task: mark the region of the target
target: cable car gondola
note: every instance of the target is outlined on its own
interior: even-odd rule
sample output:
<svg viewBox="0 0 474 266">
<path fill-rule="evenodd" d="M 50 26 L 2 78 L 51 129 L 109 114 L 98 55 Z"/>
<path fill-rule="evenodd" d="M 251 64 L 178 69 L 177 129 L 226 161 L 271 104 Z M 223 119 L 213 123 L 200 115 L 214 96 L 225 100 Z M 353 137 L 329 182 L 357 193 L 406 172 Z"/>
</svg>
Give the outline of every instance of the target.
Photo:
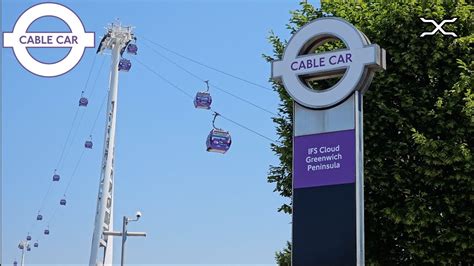
<svg viewBox="0 0 474 266">
<path fill-rule="evenodd" d="M 15 260 L 13 263 L 13 266 L 17 266 L 18 264 L 19 263 Z"/>
<path fill-rule="evenodd" d="M 137 55 L 138 48 L 136 44 L 130 43 L 127 47 L 127 53 L 130 54 Z"/>
<path fill-rule="evenodd" d="M 56 173 L 56 169 L 55 169 L 53 177 L 53 181 L 57 181 L 56 182 L 60 180 L 60 175 Z"/>
<path fill-rule="evenodd" d="M 90 140 L 85 141 L 85 145 L 84 143 L 85 148 L 90 149 L 92 149 L 93 145 L 92 138 L 92 136 L 90 136 Z"/>
<path fill-rule="evenodd" d="M 39 245 L 38 242 L 35 242 L 34 244 L 34 248 L 35 246 L 36 248 L 40 246 Z"/>
<path fill-rule="evenodd" d="M 27 246 L 27 251 L 31 251 L 31 250 L 30 246 Z"/>
<path fill-rule="evenodd" d="M 127 72 L 129 71 L 131 67 L 131 63 L 130 60 L 123 58 L 121 59 L 120 60 L 118 66 L 118 70 L 121 71 Z"/>
<path fill-rule="evenodd" d="M 79 106 L 86 107 L 87 107 L 88 103 L 88 99 L 87 98 L 83 96 L 84 92 L 85 91 L 82 91 L 80 100 L 79 101 Z"/>
<path fill-rule="evenodd" d="M 40 214 L 38 214 L 36 218 L 39 222 L 40 221 L 43 219 L 43 216 Z"/>
<path fill-rule="evenodd" d="M 207 87 L 206 91 L 197 92 L 195 97 L 194 100 L 194 104 L 195 108 L 204 109 L 210 109 L 212 101 L 212 98 L 209 91 L 209 81 L 205 81 Z"/>
<path fill-rule="evenodd" d="M 44 235 L 49 235 L 50 233 L 49 229 L 45 229 L 44 231 Z"/>
<path fill-rule="evenodd" d="M 60 205 L 65 206 L 66 204 L 66 199 L 61 199 L 60 201 Z"/>
<path fill-rule="evenodd" d="M 32 237 L 28 234 L 26 238 L 27 241 L 31 241 Z"/>
<path fill-rule="evenodd" d="M 210 132 L 207 139 L 206 143 L 208 152 L 226 153 L 229 149 L 231 145 L 231 136 L 229 132 L 222 129 L 216 128 L 214 124 L 216 118 L 219 114 L 218 113 L 214 113 L 213 125 L 213 129 Z"/>
</svg>

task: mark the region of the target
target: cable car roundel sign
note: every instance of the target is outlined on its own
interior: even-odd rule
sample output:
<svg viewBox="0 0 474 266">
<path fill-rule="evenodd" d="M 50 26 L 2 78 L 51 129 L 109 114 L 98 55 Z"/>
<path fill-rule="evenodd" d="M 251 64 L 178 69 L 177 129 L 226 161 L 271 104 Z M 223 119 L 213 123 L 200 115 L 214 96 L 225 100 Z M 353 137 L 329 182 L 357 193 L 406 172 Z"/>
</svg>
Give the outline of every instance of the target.
<svg viewBox="0 0 474 266">
<path fill-rule="evenodd" d="M 373 76 L 373 70 L 385 69 L 385 51 L 375 44 L 371 44 L 367 37 L 352 25 L 344 20 L 332 17 L 327 17 L 314 20 L 301 28 L 293 35 L 284 51 L 283 60 L 272 61 L 272 79 L 281 80 L 287 91 L 294 100 L 305 107 L 316 109 L 328 108 L 337 104 L 344 100 L 355 90 L 364 92 L 370 83 Z M 302 78 L 315 78 L 322 79 L 332 77 L 336 74 L 344 74 L 339 82 L 332 87 L 322 91 L 317 91 L 310 88 Z M 331 39 L 339 39 L 344 43 L 347 49 L 315 54 L 314 51 L 317 47 Z"/>
<path fill-rule="evenodd" d="M 281 60 L 272 61 L 272 78 L 282 83 L 293 100 L 292 197 L 292 266 L 321 265 L 365 265 L 364 236 L 363 120 L 363 95 L 370 84 L 376 70 L 385 69 L 385 51 L 376 44 L 372 44 L 364 34 L 345 20 L 333 17 L 326 17 L 317 19 L 305 25 L 292 36 L 285 49 Z M 315 90 L 311 88 L 310 81 L 327 79 L 340 76 L 339 81 L 330 88 Z M 316 53 L 318 47 L 331 40 L 341 40 L 346 48 L 327 52 Z"/>
<path fill-rule="evenodd" d="M 29 8 L 21 14 L 15 24 L 12 32 L 3 32 L 3 46 L 6 48 L 12 48 L 17 59 L 24 68 L 34 74 L 45 77 L 55 77 L 66 73 L 75 67 L 82 58 L 86 48 L 90 48 L 95 46 L 95 32 L 86 32 L 83 23 L 74 11 L 65 6 L 55 3 L 40 3 Z M 70 28 L 70 32 L 29 32 L 28 30 L 35 21 L 44 17 L 52 17 L 62 21 Z M 69 53 L 62 59 L 54 63 L 45 63 L 35 58 L 29 53 L 28 48 L 42 48 L 46 49 L 53 48 L 70 48 Z"/>
</svg>

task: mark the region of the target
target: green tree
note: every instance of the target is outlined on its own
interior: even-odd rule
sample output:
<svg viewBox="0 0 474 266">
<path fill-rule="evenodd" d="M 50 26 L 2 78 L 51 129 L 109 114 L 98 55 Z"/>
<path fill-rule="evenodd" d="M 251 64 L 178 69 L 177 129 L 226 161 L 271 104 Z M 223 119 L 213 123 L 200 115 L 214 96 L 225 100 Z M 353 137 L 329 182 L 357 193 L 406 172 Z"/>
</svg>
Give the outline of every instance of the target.
<svg viewBox="0 0 474 266">
<path fill-rule="evenodd" d="M 298 10 L 292 12 L 287 28 L 292 33 L 308 22 L 323 16 L 337 16 L 349 21 L 387 51 L 387 71 L 377 73 L 364 99 L 365 179 L 366 258 L 369 265 L 420 264 L 457 265 L 461 263 L 474 263 L 473 219 L 474 183 L 474 93 L 473 30 L 474 24 L 473 5 L 462 1 L 415 1 L 411 0 L 375 1 L 323 1 L 320 9 L 303 2 Z M 272 149 L 280 160 L 280 165 L 270 167 L 268 181 L 275 184 L 275 191 L 291 200 L 277 210 L 291 214 L 292 112 L 292 101 L 280 83 L 273 83 L 274 89 L 279 93 L 281 100 L 278 116 L 274 118 L 281 143 L 273 145 Z M 459 38 L 437 34 L 421 38 L 420 33 L 434 29 L 432 24 L 421 23 L 420 16 L 440 22 L 457 16 L 457 22 L 443 25 L 444 30 L 456 32 Z M 274 49 L 274 55 L 264 57 L 269 61 L 281 58 L 286 42 L 272 33 L 268 38 Z M 289 265 L 290 246 L 275 255 L 280 265 Z"/>
</svg>

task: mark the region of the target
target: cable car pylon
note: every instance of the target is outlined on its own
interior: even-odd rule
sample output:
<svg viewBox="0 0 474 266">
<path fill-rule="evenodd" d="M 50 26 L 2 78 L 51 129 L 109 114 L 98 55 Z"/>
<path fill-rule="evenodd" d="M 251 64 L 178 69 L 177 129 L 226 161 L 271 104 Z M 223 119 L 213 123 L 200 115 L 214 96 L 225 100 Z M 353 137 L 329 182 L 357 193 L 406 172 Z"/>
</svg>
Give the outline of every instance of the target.
<svg viewBox="0 0 474 266">
<path fill-rule="evenodd" d="M 95 217 L 95 223 L 92 240 L 90 259 L 89 266 L 106 265 L 112 265 L 113 251 L 113 244 L 112 237 L 103 234 L 104 231 L 113 231 L 113 205 L 114 183 L 114 163 L 115 137 L 117 106 L 117 101 L 119 70 L 126 71 L 130 70 L 131 65 L 130 61 L 121 57 L 121 51 L 128 46 L 131 41 L 135 39 L 131 26 L 123 26 L 119 23 L 113 23 L 107 27 L 107 31 L 103 37 L 96 53 L 101 53 L 106 50 L 111 50 L 112 58 L 110 73 L 108 100 L 102 164 L 101 165 L 101 171 L 97 203 L 97 209 Z"/>
<path fill-rule="evenodd" d="M 25 265 L 25 261 L 26 251 L 30 251 L 31 250 L 30 248 L 29 241 L 21 240 L 18 246 L 18 247 L 21 251 L 22 252 L 21 257 L 20 265 L 23 266 Z"/>
</svg>

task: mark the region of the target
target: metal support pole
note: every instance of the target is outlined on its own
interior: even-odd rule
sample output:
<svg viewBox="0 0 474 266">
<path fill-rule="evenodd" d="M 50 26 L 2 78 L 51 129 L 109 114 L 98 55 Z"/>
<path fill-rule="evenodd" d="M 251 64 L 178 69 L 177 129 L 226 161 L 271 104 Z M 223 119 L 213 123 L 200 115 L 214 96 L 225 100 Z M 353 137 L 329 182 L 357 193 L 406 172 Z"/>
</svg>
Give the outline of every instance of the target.
<svg viewBox="0 0 474 266">
<path fill-rule="evenodd" d="M 22 248 L 22 253 L 20 265 L 23 266 L 24 266 L 25 258 L 25 247 L 26 249 L 25 245 L 23 249 Z"/>
<path fill-rule="evenodd" d="M 103 158 L 102 160 L 101 171 L 94 230 L 92 238 L 91 253 L 89 262 L 89 266 L 95 266 L 112 265 L 113 253 L 113 242 L 104 231 L 113 231 L 114 183 L 114 167 L 116 123 L 117 109 L 117 101 L 119 70 L 119 64 L 121 56 L 121 50 L 124 49 L 129 42 L 135 38 L 131 27 L 125 27 L 120 24 L 112 24 L 107 28 L 107 32 L 104 36 L 99 46 L 98 53 L 102 53 L 105 50 L 110 50 L 112 55 L 112 60 L 110 74 L 108 102 L 106 117 L 106 123 L 104 139 Z"/>
<path fill-rule="evenodd" d="M 23 246 L 22 247 L 22 249 L 21 247 L 22 252 L 20 264 L 22 266 L 24 266 L 25 261 L 26 251 L 29 245 L 29 242 L 24 240 L 22 240 L 21 242 L 20 240 L 19 247 Z"/>
<path fill-rule="evenodd" d="M 115 45 L 112 51 L 112 59 L 107 114 L 107 123 L 105 133 L 104 147 L 102 167 L 102 171 L 100 179 L 100 183 L 97 210 L 95 222 L 95 226 L 92 243 L 91 254 L 89 266 L 104 265 L 112 265 L 112 241 L 109 242 L 107 238 L 103 239 L 102 234 L 104 227 L 109 230 L 113 230 L 113 210 L 112 206 L 107 206 L 107 201 L 113 202 L 113 186 L 114 181 L 113 178 L 113 161 L 114 153 L 116 116 L 117 104 L 118 76 L 118 64 L 120 56 L 120 52 L 121 46 Z M 103 259 L 98 259 L 99 251 L 101 246 L 105 248 Z M 108 219 L 105 218 L 107 214 Z"/>
<path fill-rule="evenodd" d="M 137 218 L 135 219 L 131 219 L 125 216 L 123 218 L 122 230 L 121 232 L 115 231 L 104 231 L 103 234 L 105 236 L 120 236 L 122 241 L 121 252 L 121 264 L 119 265 L 124 266 L 125 264 L 125 246 L 128 236 L 137 236 L 146 237 L 146 233 L 144 232 L 128 232 L 127 227 L 129 222 L 134 221 L 138 221 L 141 215 L 140 211 L 137 214 Z"/>
<path fill-rule="evenodd" d="M 127 237 L 127 229 L 128 219 L 125 215 L 123 218 L 122 239 L 121 256 L 121 266 L 124 266 L 125 248 L 125 244 Z"/>
</svg>

